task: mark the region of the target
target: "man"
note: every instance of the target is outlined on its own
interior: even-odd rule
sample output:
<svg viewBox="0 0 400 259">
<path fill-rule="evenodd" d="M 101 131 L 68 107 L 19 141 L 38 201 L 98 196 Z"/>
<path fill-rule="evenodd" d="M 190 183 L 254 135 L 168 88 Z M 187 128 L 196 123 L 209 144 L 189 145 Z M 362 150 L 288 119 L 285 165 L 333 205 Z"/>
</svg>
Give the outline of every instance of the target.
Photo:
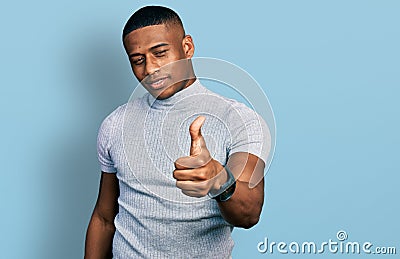
<svg viewBox="0 0 400 259">
<path fill-rule="evenodd" d="M 264 192 L 263 172 L 270 145 L 268 128 L 256 113 L 242 104 L 220 96 L 203 87 L 194 74 L 191 59 L 194 53 L 194 45 L 191 36 L 185 34 L 181 20 L 175 12 L 165 7 L 148 6 L 140 9 L 133 14 L 124 27 L 123 41 L 134 75 L 149 93 L 118 108 L 105 119 L 100 127 L 98 139 L 98 153 L 102 171 L 99 194 L 87 232 L 85 248 L 85 258 L 161 258 L 169 257 L 178 258 L 229 258 L 233 247 L 231 232 L 234 227 L 250 228 L 258 222 L 263 202 Z"/>
</svg>

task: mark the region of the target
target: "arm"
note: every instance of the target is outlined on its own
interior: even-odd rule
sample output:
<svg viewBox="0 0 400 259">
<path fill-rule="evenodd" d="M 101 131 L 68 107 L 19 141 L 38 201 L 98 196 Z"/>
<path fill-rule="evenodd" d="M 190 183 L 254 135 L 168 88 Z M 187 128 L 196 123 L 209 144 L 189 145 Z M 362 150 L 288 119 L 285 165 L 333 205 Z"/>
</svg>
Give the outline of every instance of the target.
<svg viewBox="0 0 400 259">
<path fill-rule="evenodd" d="M 87 230 L 85 246 L 85 259 L 96 258 L 112 258 L 112 242 L 115 230 L 114 219 L 118 211 L 118 204 L 117 200 L 119 196 L 119 184 L 115 173 L 106 173 L 102 172 L 99 193 L 95 207 Z"/>
<path fill-rule="evenodd" d="M 265 163 L 255 155 L 240 152 L 232 154 L 228 161 L 227 166 L 235 177 L 236 181 L 236 188 L 234 193 L 228 201 L 224 202 L 218 202 L 221 213 L 225 220 L 231 224 L 238 227 L 249 228 L 258 223 L 259 218 L 263 204 L 264 198 L 264 181 L 263 176 Z M 220 174 L 227 174 L 223 170 Z"/>
<path fill-rule="evenodd" d="M 264 198 L 264 188 L 263 175 L 265 166 L 263 161 L 256 156 L 245 152 L 238 152 L 231 155 L 228 160 L 227 165 L 237 181 L 236 184 L 236 189 L 232 197 L 227 201 L 218 203 L 222 215 L 226 221 L 233 225 L 238 227 L 249 228 L 253 226 L 258 222 Z M 184 194 L 194 197 L 205 197 L 210 191 L 214 192 L 220 189 L 223 184 L 227 182 L 228 178 L 227 172 L 221 164 L 212 158 L 206 146 L 204 139 L 201 134 L 200 129 L 204 121 L 204 117 L 200 116 L 191 124 L 189 129 L 191 137 L 191 141 L 190 156 L 178 158 L 175 162 L 174 178 L 177 180 L 176 186 L 181 189 Z"/>
</svg>

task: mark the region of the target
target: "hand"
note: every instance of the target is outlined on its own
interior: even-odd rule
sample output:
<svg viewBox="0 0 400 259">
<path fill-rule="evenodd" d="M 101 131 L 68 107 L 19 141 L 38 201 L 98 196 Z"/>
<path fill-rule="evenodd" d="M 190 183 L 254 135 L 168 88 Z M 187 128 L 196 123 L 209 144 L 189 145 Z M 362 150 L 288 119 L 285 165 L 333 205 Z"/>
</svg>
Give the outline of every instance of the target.
<svg viewBox="0 0 400 259">
<path fill-rule="evenodd" d="M 201 128 L 205 121 L 205 117 L 199 115 L 192 123 L 189 128 L 191 138 L 190 155 L 185 157 L 178 158 L 175 162 L 175 169 L 172 176 L 177 180 L 176 186 L 181 189 L 184 194 L 194 197 L 202 197 L 207 195 L 210 190 L 217 190 L 226 182 L 228 178 L 223 166 L 217 161 L 212 158 L 206 146 L 205 140 L 201 134 Z"/>
</svg>

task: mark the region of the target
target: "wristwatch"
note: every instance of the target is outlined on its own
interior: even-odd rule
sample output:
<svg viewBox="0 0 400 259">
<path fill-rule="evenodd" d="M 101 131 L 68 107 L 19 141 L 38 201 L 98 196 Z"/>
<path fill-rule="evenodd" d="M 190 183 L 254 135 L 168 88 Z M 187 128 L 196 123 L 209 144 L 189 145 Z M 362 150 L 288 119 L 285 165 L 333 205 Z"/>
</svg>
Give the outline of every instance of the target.
<svg viewBox="0 0 400 259">
<path fill-rule="evenodd" d="M 236 188 L 236 181 L 222 193 L 214 198 L 216 200 L 219 202 L 224 202 L 230 199 L 234 193 L 234 192 Z"/>
<path fill-rule="evenodd" d="M 231 171 L 226 167 L 225 166 L 226 173 L 227 171 L 228 178 L 227 182 L 221 186 L 221 188 L 217 191 L 213 193 L 209 192 L 208 195 L 209 197 L 214 199 L 220 202 L 224 202 L 230 199 L 234 193 L 234 192 L 236 188 L 236 181 Z"/>
</svg>

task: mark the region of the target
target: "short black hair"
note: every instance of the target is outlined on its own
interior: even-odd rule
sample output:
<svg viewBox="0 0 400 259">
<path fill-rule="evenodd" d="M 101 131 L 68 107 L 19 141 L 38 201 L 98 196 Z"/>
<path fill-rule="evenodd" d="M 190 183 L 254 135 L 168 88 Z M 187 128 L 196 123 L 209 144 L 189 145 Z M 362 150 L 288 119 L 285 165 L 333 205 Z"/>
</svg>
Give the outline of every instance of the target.
<svg viewBox="0 0 400 259">
<path fill-rule="evenodd" d="M 179 25 L 183 28 L 182 22 L 180 18 L 176 12 L 166 7 L 162 6 L 146 6 L 141 8 L 134 13 L 131 16 L 126 23 L 124 27 L 122 36 L 122 40 L 124 40 L 125 36 L 134 30 L 142 28 L 147 26 L 165 24 L 171 23 Z"/>
</svg>

